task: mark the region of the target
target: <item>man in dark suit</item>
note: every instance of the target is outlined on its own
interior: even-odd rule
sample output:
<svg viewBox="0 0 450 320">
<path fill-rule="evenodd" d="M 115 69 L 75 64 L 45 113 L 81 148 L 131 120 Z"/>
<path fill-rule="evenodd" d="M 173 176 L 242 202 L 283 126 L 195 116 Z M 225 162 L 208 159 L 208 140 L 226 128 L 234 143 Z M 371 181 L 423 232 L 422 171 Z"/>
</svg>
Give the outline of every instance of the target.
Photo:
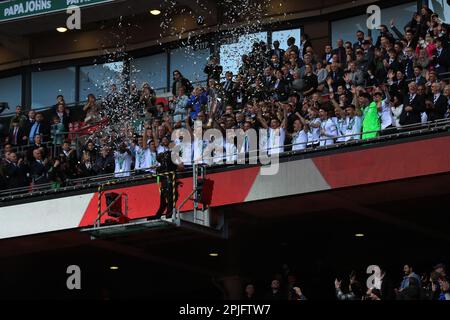
<svg viewBox="0 0 450 320">
<path fill-rule="evenodd" d="M 332 64 L 333 59 L 332 46 L 330 45 L 326 45 L 325 47 L 325 51 L 322 57 L 322 62 L 323 60 L 324 65 L 328 65 Z"/>
<path fill-rule="evenodd" d="M 26 187 L 28 184 L 27 175 L 27 171 L 25 166 L 23 163 L 23 159 L 18 159 L 16 153 L 10 153 L 9 158 L 5 161 L 4 170 L 4 174 L 8 184 L 8 188 L 12 189 L 17 188 Z"/>
<path fill-rule="evenodd" d="M 448 102 L 447 97 L 441 94 L 441 87 L 439 83 L 433 83 L 431 87 L 432 93 L 432 100 L 434 108 L 433 109 L 433 119 L 428 119 L 430 120 L 434 120 L 443 119 L 448 108 Z"/>
<path fill-rule="evenodd" d="M 423 73 L 423 67 L 418 65 L 414 67 L 414 81 L 418 86 L 423 85 L 425 85 L 427 82 L 426 78 L 422 75 Z"/>
<path fill-rule="evenodd" d="M 34 162 L 33 151 L 36 149 L 41 149 L 43 153 L 42 152 L 42 157 L 45 158 L 46 158 L 48 154 L 48 150 L 46 146 L 42 143 L 42 139 L 41 135 L 38 134 L 34 136 L 34 140 L 33 141 L 29 141 L 29 146 L 27 149 L 27 159 L 30 164 L 33 160 Z"/>
<path fill-rule="evenodd" d="M 273 83 L 275 82 L 276 78 L 274 75 L 272 67 L 269 66 L 264 69 L 264 75 L 262 79 L 265 87 L 268 88 L 272 87 Z"/>
<path fill-rule="evenodd" d="M 364 60 L 367 61 L 367 64 L 370 65 L 372 64 L 375 57 L 375 47 L 373 46 L 371 41 L 369 37 L 367 37 L 362 43 L 362 49 L 364 53 Z"/>
<path fill-rule="evenodd" d="M 30 167 L 30 175 L 34 184 L 44 184 L 49 182 L 48 175 L 49 168 L 48 159 L 43 159 L 42 155 L 42 151 L 40 149 L 36 149 L 34 150 L 33 151 L 33 157 L 35 159 L 31 162 Z"/>
<path fill-rule="evenodd" d="M 20 127 L 19 124 L 20 126 L 19 120 L 15 119 L 14 119 L 12 123 L 12 127 L 9 130 L 8 138 L 8 142 L 14 146 L 19 146 L 27 144 L 27 138 L 26 131 L 25 129 Z"/>
<path fill-rule="evenodd" d="M 51 119 L 53 119 L 55 115 L 56 117 L 57 115 L 60 120 L 60 122 L 64 125 L 65 131 L 68 131 L 69 127 L 70 120 L 70 116 L 67 108 L 65 104 L 63 103 L 61 103 L 57 105 L 57 107 L 56 112 L 52 115 Z"/>
<path fill-rule="evenodd" d="M 283 61 L 284 56 L 285 52 L 284 50 L 279 48 L 280 46 L 280 42 L 277 40 L 273 42 L 274 49 L 270 50 L 268 54 L 268 58 L 271 59 L 272 56 L 275 55 L 278 57 L 280 63 L 284 62 Z"/>
<path fill-rule="evenodd" d="M 393 78 L 393 82 L 390 86 L 389 91 L 392 92 L 398 93 L 403 95 L 407 92 L 408 88 L 408 86 L 404 76 L 404 74 L 403 72 L 399 70 L 395 75 L 394 73 L 395 79 L 395 81 Z"/>
<path fill-rule="evenodd" d="M 50 132 L 50 128 L 48 124 L 45 122 L 44 117 L 41 113 L 37 113 L 36 116 L 36 121 L 32 126 L 30 130 L 29 137 L 29 141 L 34 141 L 34 136 L 38 134 L 41 135 L 42 141 L 46 141 L 49 137 Z"/>
<path fill-rule="evenodd" d="M 436 41 L 436 52 L 433 61 L 434 67 L 438 75 L 449 71 L 450 61 L 450 54 L 449 49 L 444 47 L 443 45 L 445 40 L 441 38 L 437 38 Z"/>
<path fill-rule="evenodd" d="M 356 32 L 357 41 L 353 44 L 353 49 L 355 52 L 358 48 L 362 48 L 362 43 L 364 40 L 365 35 L 363 31 L 360 30 Z"/>
<path fill-rule="evenodd" d="M 273 54 L 268 63 L 272 69 L 277 70 L 281 70 L 282 66 L 283 66 L 278 57 L 276 56 L 278 55 Z"/>
<path fill-rule="evenodd" d="M 236 103 L 235 83 L 233 80 L 233 74 L 231 71 L 227 71 L 225 75 L 225 80 L 221 85 L 225 99 L 225 104 L 228 105 L 235 105 Z"/>
<path fill-rule="evenodd" d="M 405 51 L 406 51 L 405 60 L 404 58 L 403 65 L 403 69 L 405 76 L 406 80 L 412 80 L 415 78 L 414 71 L 414 52 L 413 48 L 409 47 L 407 47 Z"/>
<path fill-rule="evenodd" d="M 342 64 L 340 65 L 345 65 L 347 57 L 346 52 L 344 45 L 344 41 L 342 39 L 338 39 L 340 40 L 337 40 L 337 48 L 332 51 L 332 53 L 337 55 L 338 57 L 338 63 Z"/>
<path fill-rule="evenodd" d="M 408 86 L 409 92 L 404 99 L 404 107 L 402 112 L 400 116 L 400 125 L 407 125 L 419 123 L 421 122 L 421 113 L 425 111 L 425 97 L 417 94 L 417 86 L 415 82 L 411 82 Z"/>
<path fill-rule="evenodd" d="M 31 128 L 35 122 L 36 114 L 35 110 L 29 110 L 28 113 L 28 117 L 25 123 L 24 127 L 26 131 L 27 136 L 28 138 Z M 30 141 L 29 143 L 31 143 Z"/>
</svg>

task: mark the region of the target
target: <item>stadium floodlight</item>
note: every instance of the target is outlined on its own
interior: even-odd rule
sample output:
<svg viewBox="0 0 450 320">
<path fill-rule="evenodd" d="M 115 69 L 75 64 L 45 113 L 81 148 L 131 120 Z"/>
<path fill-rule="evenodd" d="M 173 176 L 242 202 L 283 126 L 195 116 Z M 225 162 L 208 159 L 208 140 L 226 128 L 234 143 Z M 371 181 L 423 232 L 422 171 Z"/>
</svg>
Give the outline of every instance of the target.
<svg viewBox="0 0 450 320">
<path fill-rule="evenodd" d="M 150 10 L 150 12 L 151 14 L 156 16 L 162 13 L 161 12 L 161 11 L 157 9 L 154 9 Z"/>
</svg>

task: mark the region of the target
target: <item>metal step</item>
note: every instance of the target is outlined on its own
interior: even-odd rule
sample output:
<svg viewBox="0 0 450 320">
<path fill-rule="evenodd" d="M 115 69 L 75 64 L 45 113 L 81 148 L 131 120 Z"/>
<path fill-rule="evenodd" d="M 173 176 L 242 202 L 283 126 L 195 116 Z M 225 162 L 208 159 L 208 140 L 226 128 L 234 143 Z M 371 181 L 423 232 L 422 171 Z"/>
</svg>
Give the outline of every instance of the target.
<svg viewBox="0 0 450 320">
<path fill-rule="evenodd" d="M 82 232 L 90 233 L 91 237 L 96 238 L 104 238 L 120 236 L 125 235 L 131 233 L 153 230 L 172 228 L 178 227 L 178 224 L 170 219 L 158 219 L 154 220 L 140 219 L 128 223 L 122 224 L 118 224 L 97 226 L 86 228 L 79 230 Z"/>
</svg>

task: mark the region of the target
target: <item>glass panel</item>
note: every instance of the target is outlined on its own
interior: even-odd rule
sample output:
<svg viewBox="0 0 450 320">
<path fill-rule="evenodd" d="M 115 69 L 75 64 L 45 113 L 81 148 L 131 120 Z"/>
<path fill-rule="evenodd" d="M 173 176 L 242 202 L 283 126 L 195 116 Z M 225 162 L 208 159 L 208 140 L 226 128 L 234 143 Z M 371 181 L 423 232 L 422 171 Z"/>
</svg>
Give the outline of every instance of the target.
<svg viewBox="0 0 450 320">
<path fill-rule="evenodd" d="M 359 29 L 364 32 L 367 36 L 367 27 L 366 23 L 367 17 L 366 15 L 360 15 L 358 16 L 340 20 L 333 21 L 331 24 L 332 32 L 332 45 L 334 49 L 336 47 L 336 43 L 338 39 L 342 39 L 346 41 L 356 42 L 356 33 Z"/>
<path fill-rule="evenodd" d="M 0 103 L 8 103 L 9 109 L 6 109 L 0 114 L 3 115 L 15 113 L 15 108 L 17 105 L 21 105 L 22 93 L 22 76 L 20 75 L 11 77 L 5 78 L 0 79 Z"/>
<path fill-rule="evenodd" d="M 223 72 L 222 76 L 224 76 L 226 71 L 231 71 L 235 74 L 237 74 L 242 61 L 242 55 L 248 54 L 252 51 L 252 47 L 255 42 L 263 41 L 267 43 L 267 32 L 259 32 L 257 33 L 247 34 L 239 36 L 238 42 L 229 44 L 225 44 L 221 45 L 220 50 L 220 61 L 223 68 Z"/>
<path fill-rule="evenodd" d="M 56 102 L 57 95 L 63 95 L 67 104 L 75 102 L 75 67 L 70 67 L 68 68 L 48 71 L 36 72 L 32 72 L 32 108 L 37 109 L 53 106 Z"/>
<path fill-rule="evenodd" d="M 143 83 L 149 83 L 151 87 L 153 87 L 157 93 L 164 92 L 166 91 L 167 83 L 167 60 L 166 53 L 158 54 L 146 57 L 134 59 L 131 63 L 131 74 L 130 78 L 133 83 L 134 81 L 139 89 L 141 89 Z"/>
<path fill-rule="evenodd" d="M 449 1 L 445 0 L 429 0 L 429 6 L 431 10 L 432 10 L 439 15 L 439 18 L 449 25 L 450 21 L 450 6 Z"/>
<path fill-rule="evenodd" d="M 403 34 L 404 28 L 412 19 L 413 15 L 417 10 L 417 2 L 413 2 L 409 3 L 387 8 L 381 9 L 381 24 L 387 25 L 389 29 L 393 34 L 396 39 L 397 37 L 390 29 L 390 22 L 394 17 L 396 26 Z M 375 42 L 379 35 L 379 30 L 372 30 L 372 36 Z"/>
<path fill-rule="evenodd" d="M 183 47 L 171 51 L 170 64 L 171 75 L 175 70 L 179 70 L 183 76 L 195 84 L 201 81 L 206 81 L 207 75 L 202 71 L 207 63 L 210 56 L 210 49 L 195 50 L 190 46 Z"/>
<path fill-rule="evenodd" d="M 286 51 L 288 47 L 287 42 L 287 41 L 290 37 L 294 37 L 296 39 L 295 44 L 298 46 L 300 42 L 301 34 L 301 30 L 298 28 L 294 29 L 277 31 L 272 32 L 272 43 L 277 40 L 280 42 L 280 48 Z"/>
<path fill-rule="evenodd" d="M 111 84 L 116 84 L 118 89 L 121 90 L 123 82 L 123 62 L 113 62 L 97 65 L 80 67 L 80 101 L 87 101 L 87 94 L 94 94 L 98 98 L 106 96 L 110 90 Z"/>
</svg>

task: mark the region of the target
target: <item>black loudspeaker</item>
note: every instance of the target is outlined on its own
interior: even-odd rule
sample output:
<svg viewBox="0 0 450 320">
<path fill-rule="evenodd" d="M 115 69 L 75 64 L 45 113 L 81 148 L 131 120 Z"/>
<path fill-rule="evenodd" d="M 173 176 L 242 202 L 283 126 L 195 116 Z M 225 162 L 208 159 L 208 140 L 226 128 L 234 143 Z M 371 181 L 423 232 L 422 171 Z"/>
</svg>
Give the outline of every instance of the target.
<svg viewBox="0 0 450 320">
<path fill-rule="evenodd" d="M 6 102 L 0 102 L 0 115 L 5 109 L 9 109 L 8 103 Z"/>
<path fill-rule="evenodd" d="M 107 211 L 108 216 L 112 217 L 117 218 L 123 215 L 122 208 L 122 197 L 117 193 L 112 193 L 114 192 L 105 194 L 106 203 L 107 207 L 111 205 L 111 206 Z M 115 202 L 113 201 L 117 198 L 118 198 Z"/>
</svg>

